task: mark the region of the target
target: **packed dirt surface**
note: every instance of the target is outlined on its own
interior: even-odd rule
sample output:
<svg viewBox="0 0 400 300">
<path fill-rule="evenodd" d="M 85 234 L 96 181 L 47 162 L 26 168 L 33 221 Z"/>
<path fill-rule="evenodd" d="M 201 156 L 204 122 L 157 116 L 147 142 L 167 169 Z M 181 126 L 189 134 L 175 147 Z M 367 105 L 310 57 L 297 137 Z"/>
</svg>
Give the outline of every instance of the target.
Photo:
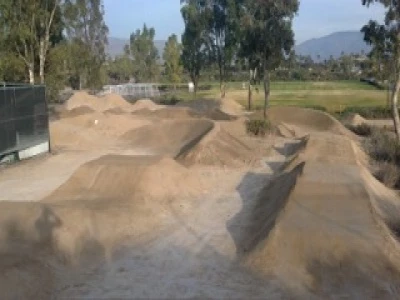
<svg viewBox="0 0 400 300">
<path fill-rule="evenodd" d="M 267 116 L 278 130 L 264 138 L 252 137 L 246 134 L 244 117 L 219 105 L 205 109 L 200 101 L 193 107 L 155 107 L 147 100 L 139 103 L 140 109 L 112 103 L 93 104 L 85 97 L 71 101 L 69 113 L 51 122 L 53 154 L 0 168 L 0 293 L 3 299 L 151 298 L 330 299 L 397 299 L 400 295 L 400 261 L 398 244 L 400 201 L 396 193 L 383 186 L 367 171 L 368 160 L 358 145 L 358 140 L 334 118 L 321 112 L 296 108 L 271 108 Z M 217 109 L 233 119 L 217 120 L 206 116 Z"/>
</svg>

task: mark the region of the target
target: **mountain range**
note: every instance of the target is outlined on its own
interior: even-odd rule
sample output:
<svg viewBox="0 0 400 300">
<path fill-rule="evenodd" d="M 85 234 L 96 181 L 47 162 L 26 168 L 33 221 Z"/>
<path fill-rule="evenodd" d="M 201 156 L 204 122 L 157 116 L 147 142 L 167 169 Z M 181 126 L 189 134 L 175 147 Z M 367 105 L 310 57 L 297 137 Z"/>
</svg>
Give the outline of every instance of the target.
<svg viewBox="0 0 400 300">
<path fill-rule="evenodd" d="M 347 31 L 345 32 L 338 32 L 319 38 L 311 39 L 300 44 L 295 47 L 295 51 L 297 55 L 302 55 L 306 56 L 310 55 L 315 61 L 329 59 L 331 55 L 335 58 L 340 57 L 342 53 L 346 54 L 350 54 L 352 53 L 356 54 L 367 53 L 371 50 L 371 47 L 365 43 L 363 33 L 356 31 Z"/>
<path fill-rule="evenodd" d="M 315 60 L 322 60 L 329 59 L 331 55 L 335 58 L 340 57 L 342 53 L 349 54 L 353 53 L 356 54 L 367 53 L 370 51 L 371 47 L 364 42 L 362 33 L 358 31 L 347 31 L 343 32 L 336 32 L 320 38 L 313 38 L 295 46 L 296 54 L 306 56 L 310 55 Z M 107 48 L 107 53 L 112 57 L 123 54 L 124 50 L 124 46 L 128 44 L 130 40 L 112 37 L 111 37 L 109 39 L 109 44 Z M 165 45 L 166 41 L 160 40 L 156 40 L 155 43 L 161 58 Z"/>
</svg>

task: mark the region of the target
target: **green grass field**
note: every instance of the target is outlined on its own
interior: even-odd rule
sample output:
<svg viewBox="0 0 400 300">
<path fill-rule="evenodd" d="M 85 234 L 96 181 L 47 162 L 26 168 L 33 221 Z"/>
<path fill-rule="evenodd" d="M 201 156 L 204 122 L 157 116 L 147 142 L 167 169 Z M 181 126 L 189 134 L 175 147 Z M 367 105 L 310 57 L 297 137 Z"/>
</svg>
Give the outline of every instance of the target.
<svg viewBox="0 0 400 300">
<path fill-rule="evenodd" d="M 271 82 L 271 105 L 284 105 L 309 107 L 314 106 L 321 106 L 326 108 L 330 112 L 341 112 L 347 107 L 354 107 L 387 106 L 387 91 L 378 89 L 368 84 L 357 81 L 310 82 L 297 82 Z M 247 106 L 247 90 L 242 89 L 242 83 L 227 83 L 227 97 L 235 100 L 245 106 Z M 197 98 L 212 99 L 219 97 L 219 85 L 213 82 L 211 90 L 198 92 Z M 264 96 L 262 85 L 257 87 L 253 94 L 253 105 L 255 109 L 262 107 Z M 187 101 L 193 100 L 193 95 L 183 92 L 179 92 L 176 96 L 180 99 Z"/>
</svg>

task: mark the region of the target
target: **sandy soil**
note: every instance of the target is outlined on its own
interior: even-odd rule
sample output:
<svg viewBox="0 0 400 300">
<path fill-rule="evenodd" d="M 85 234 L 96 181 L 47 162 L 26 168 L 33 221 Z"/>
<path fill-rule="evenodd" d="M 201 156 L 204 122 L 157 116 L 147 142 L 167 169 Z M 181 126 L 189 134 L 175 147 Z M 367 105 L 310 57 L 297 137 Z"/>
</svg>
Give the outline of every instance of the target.
<svg viewBox="0 0 400 300">
<path fill-rule="evenodd" d="M 105 101 L 78 94 L 70 103 L 70 114 L 58 117 L 52 124 L 53 154 L 0 169 L 0 267 L 0 292 L 4 299 L 139 298 L 232 298 L 304 299 L 323 298 L 396 299 L 400 293 L 399 253 L 398 242 L 400 202 L 398 196 L 375 180 L 366 167 L 367 161 L 358 144 L 358 140 L 337 121 L 324 113 L 298 108 L 272 108 L 268 114 L 280 134 L 261 139 L 246 136 L 243 119 L 216 121 L 205 118 L 205 112 L 223 109 L 221 102 L 211 109 L 193 108 L 194 114 L 181 114 L 183 108 L 152 109 L 153 104 L 143 101 L 147 115 L 141 109 L 133 114 L 134 109 L 113 99 Z M 89 107 L 72 111 L 89 103 Z"/>
</svg>

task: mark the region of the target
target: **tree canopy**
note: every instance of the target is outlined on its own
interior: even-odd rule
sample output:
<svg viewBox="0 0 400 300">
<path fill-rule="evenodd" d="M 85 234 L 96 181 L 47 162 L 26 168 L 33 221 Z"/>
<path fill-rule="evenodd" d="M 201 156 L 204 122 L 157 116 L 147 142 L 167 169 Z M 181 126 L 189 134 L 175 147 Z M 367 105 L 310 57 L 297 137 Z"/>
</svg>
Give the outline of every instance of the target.
<svg viewBox="0 0 400 300">
<path fill-rule="evenodd" d="M 140 82 L 153 81 L 157 79 L 159 75 L 160 71 L 158 63 L 159 55 L 158 51 L 154 43 L 155 33 L 155 28 L 148 28 L 145 23 L 142 30 L 139 29 L 135 32 L 131 34 L 130 39 L 130 44 L 126 47 L 126 51 L 128 55 L 132 58 L 134 68 L 133 73 L 136 81 Z"/>
<path fill-rule="evenodd" d="M 181 62 L 180 56 L 181 56 L 182 47 L 179 43 L 176 35 L 171 35 L 168 39 L 164 51 L 163 56 L 165 69 L 165 73 L 170 83 L 176 84 L 180 83 L 182 79 L 183 68 Z"/>
</svg>

